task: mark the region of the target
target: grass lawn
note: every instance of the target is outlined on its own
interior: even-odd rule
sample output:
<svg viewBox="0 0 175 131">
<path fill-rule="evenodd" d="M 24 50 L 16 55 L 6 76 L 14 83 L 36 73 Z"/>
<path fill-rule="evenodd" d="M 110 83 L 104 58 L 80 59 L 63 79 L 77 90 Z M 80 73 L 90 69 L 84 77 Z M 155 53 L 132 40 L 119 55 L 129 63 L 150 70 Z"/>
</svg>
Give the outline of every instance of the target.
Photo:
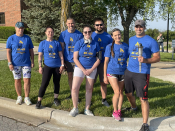
<svg viewBox="0 0 175 131">
<path fill-rule="evenodd" d="M 172 53 L 168 53 L 164 52 L 166 53 L 160 52 L 161 60 L 159 61 L 166 62 L 175 62 L 175 52 L 173 58 L 174 58 L 172 61 Z"/>
<path fill-rule="evenodd" d="M 149 93 L 150 113 L 150 117 L 162 117 L 164 116 L 175 115 L 175 85 L 169 82 L 165 82 L 161 80 L 154 78 L 150 78 Z M 64 99 L 70 95 L 70 92 L 67 77 L 66 75 L 62 75 L 61 80 L 60 89 L 60 93 L 59 98 L 61 102 L 61 105 L 57 107 L 53 105 L 53 84 L 52 79 L 46 91 L 42 104 L 44 106 L 62 110 L 69 111 L 72 109 L 73 105 L 71 100 L 66 100 Z M 90 109 L 93 111 L 94 115 L 99 116 L 111 116 L 113 109 L 112 105 L 112 101 L 113 91 L 110 85 L 108 85 L 108 91 L 107 100 L 111 106 L 108 108 L 102 105 L 101 102 L 101 94 L 99 81 L 97 79 L 97 83 L 95 83 L 93 93 L 92 102 L 93 104 Z M 14 82 L 12 74 L 9 70 L 6 59 L 5 61 L 0 61 L 1 68 L 0 73 L 0 95 L 1 97 L 5 97 L 13 99 L 16 99 L 17 97 L 14 86 Z M 31 87 L 30 95 L 31 101 L 35 104 L 37 100 L 38 93 L 41 83 L 42 76 L 37 72 L 38 70 L 37 57 L 35 54 L 35 66 L 32 70 Z M 84 80 L 81 86 L 79 94 L 79 99 L 80 97 L 81 101 L 79 105 L 79 109 L 80 113 L 83 113 L 85 105 L 85 82 Z M 138 109 L 137 113 L 133 112 L 125 112 L 123 113 L 123 117 L 141 117 L 141 107 L 139 99 L 137 98 L 136 102 L 137 102 Z M 129 107 L 130 105 L 125 95 L 124 94 L 124 98 L 123 107 Z M 24 93 L 22 95 L 24 98 Z"/>
</svg>

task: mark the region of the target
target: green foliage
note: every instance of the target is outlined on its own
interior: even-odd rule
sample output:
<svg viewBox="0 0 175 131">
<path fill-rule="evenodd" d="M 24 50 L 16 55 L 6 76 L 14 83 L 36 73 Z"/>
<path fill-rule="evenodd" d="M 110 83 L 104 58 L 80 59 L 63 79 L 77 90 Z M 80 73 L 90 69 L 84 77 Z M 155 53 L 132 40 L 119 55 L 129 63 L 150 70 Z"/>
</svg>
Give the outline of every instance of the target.
<svg viewBox="0 0 175 131">
<path fill-rule="evenodd" d="M 8 37 L 14 34 L 15 34 L 15 27 L 10 27 L 0 26 L 0 38 L 4 39 L 8 39 Z M 24 33 L 25 34 L 30 34 L 30 32 L 28 28 L 25 28 Z"/>
<path fill-rule="evenodd" d="M 29 7 L 27 10 L 23 10 L 22 15 L 22 21 L 25 22 L 30 29 L 31 31 L 31 37 L 33 41 L 38 42 L 39 42 L 45 39 L 45 28 L 48 26 L 52 26 L 54 29 L 54 38 L 57 39 L 60 33 L 60 17 L 61 13 L 60 12 L 61 8 L 61 3 L 59 2 L 53 2 L 53 0 L 24 0 L 24 3 Z"/>
</svg>

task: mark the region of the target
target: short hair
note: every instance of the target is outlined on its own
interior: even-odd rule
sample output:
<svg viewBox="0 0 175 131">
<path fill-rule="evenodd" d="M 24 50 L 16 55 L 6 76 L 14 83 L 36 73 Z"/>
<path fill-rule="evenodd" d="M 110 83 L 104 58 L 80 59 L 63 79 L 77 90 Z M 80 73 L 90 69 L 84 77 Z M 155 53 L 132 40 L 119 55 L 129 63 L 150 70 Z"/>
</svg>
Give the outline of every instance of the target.
<svg viewBox="0 0 175 131">
<path fill-rule="evenodd" d="M 45 30 L 45 33 L 49 27 L 50 28 L 54 31 L 53 27 L 51 26 L 47 26 Z"/>
<path fill-rule="evenodd" d="M 90 28 L 92 32 L 92 27 L 89 25 L 84 25 L 83 28 L 84 31 L 84 28 Z"/>
<path fill-rule="evenodd" d="M 104 25 L 104 22 L 102 18 L 95 18 L 94 21 L 94 25 L 96 21 L 102 21 Z"/>
<path fill-rule="evenodd" d="M 66 20 L 73 20 L 74 22 L 75 24 L 75 22 L 74 18 L 70 17 Z"/>
</svg>

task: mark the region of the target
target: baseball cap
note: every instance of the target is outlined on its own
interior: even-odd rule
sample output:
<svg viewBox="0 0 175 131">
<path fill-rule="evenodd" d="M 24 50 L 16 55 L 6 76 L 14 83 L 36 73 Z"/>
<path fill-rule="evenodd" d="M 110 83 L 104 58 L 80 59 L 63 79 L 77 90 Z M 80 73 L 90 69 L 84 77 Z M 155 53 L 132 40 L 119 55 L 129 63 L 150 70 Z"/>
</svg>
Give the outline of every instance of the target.
<svg viewBox="0 0 175 131">
<path fill-rule="evenodd" d="M 17 22 L 15 25 L 15 27 L 20 28 L 24 28 L 24 23 L 22 22 Z"/>
<path fill-rule="evenodd" d="M 135 26 L 139 25 L 143 27 L 145 27 L 145 21 L 143 20 L 136 20 L 135 22 Z"/>
</svg>

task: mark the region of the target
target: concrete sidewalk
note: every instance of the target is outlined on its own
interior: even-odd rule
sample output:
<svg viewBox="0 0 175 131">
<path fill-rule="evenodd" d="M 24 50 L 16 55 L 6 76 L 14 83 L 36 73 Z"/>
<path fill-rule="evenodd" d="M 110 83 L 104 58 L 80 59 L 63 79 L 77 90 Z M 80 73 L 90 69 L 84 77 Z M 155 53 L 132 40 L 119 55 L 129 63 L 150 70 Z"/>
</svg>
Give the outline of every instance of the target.
<svg viewBox="0 0 175 131">
<path fill-rule="evenodd" d="M 69 112 L 50 108 L 43 107 L 42 109 L 35 109 L 35 105 L 27 106 L 26 104 L 18 105 L 15 104 L 15 100 L 10 99 L 6 98 L 0 97 L 0 115 L 4 115 L 11 118 L 24 122 L 32 124 L 36 126 L 40 127 L 54 131 L 107 131 L 115 131 L 113 130 L 122 131 L 138 131 L 140 128 L 142 124 L 142 118 L 122 118 L 122 121 L 120 122 L 115 121 L 114 118 L 110 117 L 88 116 L 80 114 L 75 117 L 72 117 L 68 116 Z M 150 125 L 150 131 L 171 131 L 175 130 L 175 116 L 169 116 L 167 117 L 153 118 L 149 118 L 148 124 Z"/>
</svg>

